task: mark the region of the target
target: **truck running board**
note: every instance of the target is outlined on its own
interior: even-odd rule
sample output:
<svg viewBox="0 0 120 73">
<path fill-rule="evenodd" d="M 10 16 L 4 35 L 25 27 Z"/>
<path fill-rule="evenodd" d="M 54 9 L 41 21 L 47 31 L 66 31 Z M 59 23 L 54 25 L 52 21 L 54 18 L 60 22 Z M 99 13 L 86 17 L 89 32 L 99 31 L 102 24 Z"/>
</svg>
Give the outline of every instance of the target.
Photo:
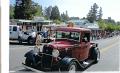
<svg viewBox="0 0 120 73">
<path fill-rule="evenodd" d="M 83 68 L 86 68 L 95 62 L 93 61 L 95 60 L 86 60 L 88 61 L 84 61 L 82 65 L 85 67 Z"/>
</svg>

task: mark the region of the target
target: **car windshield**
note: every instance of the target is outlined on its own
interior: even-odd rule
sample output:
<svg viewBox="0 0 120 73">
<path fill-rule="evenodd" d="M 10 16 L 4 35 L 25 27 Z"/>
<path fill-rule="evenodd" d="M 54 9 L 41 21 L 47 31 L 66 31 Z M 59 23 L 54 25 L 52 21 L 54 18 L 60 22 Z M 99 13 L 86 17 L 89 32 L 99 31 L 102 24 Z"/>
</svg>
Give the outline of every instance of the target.
<svg viewBox="0 0 120 73">
<path fill-rule="evenodd" d="M 78 41 L 80 40 L 80 33 L 78 32 L 73 32 L 61 31 L 56 31 L 56 39 L 62 38 L 65 39 L 70 39 Z"/>
</svg>

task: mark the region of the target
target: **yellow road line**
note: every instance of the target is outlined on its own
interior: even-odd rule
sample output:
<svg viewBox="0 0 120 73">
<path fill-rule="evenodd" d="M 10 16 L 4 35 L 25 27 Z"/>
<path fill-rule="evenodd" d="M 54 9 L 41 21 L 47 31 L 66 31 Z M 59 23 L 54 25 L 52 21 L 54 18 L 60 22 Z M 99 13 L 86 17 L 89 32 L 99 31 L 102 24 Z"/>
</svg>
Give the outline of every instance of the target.
<svg viewBox="0 0 120 73">
<path fill-rule="evenodd" d="M 115 43 L 119 40 L 115 40 L 117 41 L 113 42 L 108 46 L 104 48 L 100 49 L 100 51 L 101 53 L 105 52 L 112 47 L 117 45 L 119 45 Z"/>
<path fill-rule="evenodd" d="M 113 44 L 104 48 L 100 49 L 100 52 L 103 53 L 105 52 L 112 47 L 117 45 L 118 44 Z"/>
</svg>

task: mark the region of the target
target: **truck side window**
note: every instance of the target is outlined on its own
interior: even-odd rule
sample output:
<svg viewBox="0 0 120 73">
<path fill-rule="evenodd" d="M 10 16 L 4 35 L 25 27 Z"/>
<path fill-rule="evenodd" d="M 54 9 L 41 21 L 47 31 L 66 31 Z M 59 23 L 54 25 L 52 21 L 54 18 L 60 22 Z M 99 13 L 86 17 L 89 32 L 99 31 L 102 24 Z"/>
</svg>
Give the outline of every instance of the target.
<svg viewBox="0 0 120 73">
<path fill-rule="evenodd" d="M 13 28 L 13 31 L 17 31 L 17 27 L 15 25 Z"/>
<path fill-rule="evenodd" d="M 88 41 L 87 37 L 83 37 L 82 40 L 82 42 L 88 42 Z"/>
<path fill-rule="evenodd" d="M 90 40 L 90 33 L 84 33 L 82 38 L 82 42 L 89 42 Z"/>
</svg>

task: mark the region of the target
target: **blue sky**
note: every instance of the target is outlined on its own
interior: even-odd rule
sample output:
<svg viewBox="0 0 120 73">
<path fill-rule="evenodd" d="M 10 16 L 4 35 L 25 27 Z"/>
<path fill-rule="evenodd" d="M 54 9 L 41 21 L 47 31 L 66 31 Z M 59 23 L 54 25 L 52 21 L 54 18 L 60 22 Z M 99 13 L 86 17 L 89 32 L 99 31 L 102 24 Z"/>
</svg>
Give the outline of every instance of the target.
<svg viewBox="0 0 120 73">
<path fill-rule="evenodd" d="M 33 1 L 38 3 L 43 6 L 43 10 L 45 7 L 51 6 L 49 5 L 53 6 L 57 5 L 59 9 L 60 13 L 65 12 L 66 10 L 68 11 L 68 15 L 71 17 L 74 16 L 82 18 L 82 17 L 86 17 L 86 16 L 88 13 L 90 9 L 90 7 L 94 4 L 92 3 L 97 3 L 98 5 L 98 6 L 102 7 L 103 13 L 103 18 L 111 17 L 117 21 L 120 21 L 120 3 L 119 5 L 120 1 L 120 0 L 33 0 Z M 10 3 L 13 3 L 11 4 L 15 3 L 15 0 L 10 0 Z"/>
</svg>

